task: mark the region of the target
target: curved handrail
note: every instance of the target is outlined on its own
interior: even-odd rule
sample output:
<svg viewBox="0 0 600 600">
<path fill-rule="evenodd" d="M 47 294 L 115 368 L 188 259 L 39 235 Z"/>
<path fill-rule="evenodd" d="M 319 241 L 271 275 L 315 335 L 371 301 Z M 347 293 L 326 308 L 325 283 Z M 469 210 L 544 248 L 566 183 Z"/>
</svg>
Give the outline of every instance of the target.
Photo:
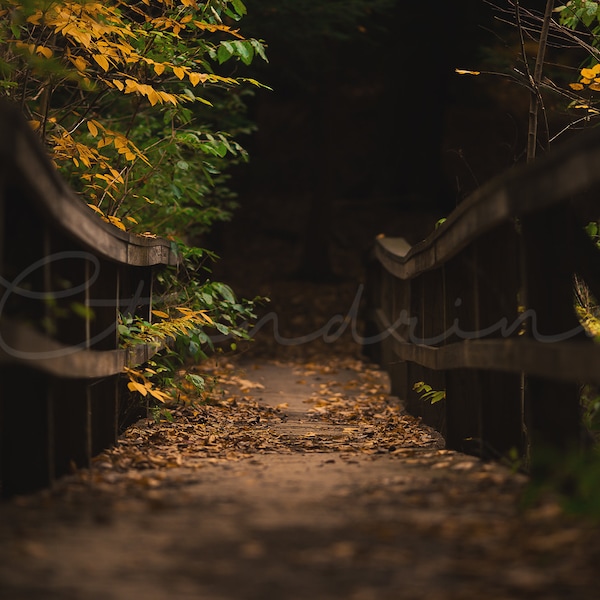
<svg viewBox="0 0 600 600">
<path fill-rule="evenodd" d="M 455 209 L 443 224 L 427 238 L 407 250 L 403 248 L 399 253 L 385 238 L 377 238 L 375 248 L 376 257 L 391 274 L 402 279 L 410 279 L 423 272 L 439 266 L 450 259 L 472 242 L 495 227 L 511 219 L 554 205 L 569 196 L 585 191 L 595 185 L 600 185 L 600 131 L 592 130 L 558 147 L 532 164 L 517 166 L 478 189 Z"/>
<path fill-rule="evenodd" d="M 52 339 L 26 324 L 18 322 L 4 322 L 0 323 L 1 344 L 0 349 L 0 363 L 27 364 L 52 375 L 70 379 L 91 379 L 107 377 L 121 373 L 125 367 L 132 367 L 146 362 L 165 346 L 162 342 L 146 343 L 129 348 L 101 351 L 91 350 L 81 346 L 67 346 Z"/>
<path fill-rule="evenodd" d="M 18 180 L 21 186 L 25 185 L 32 199 L 54 224 L 83 247 L 107 259 L 132 266 L 175 265 L 179 260 L 175 245 L 168 240 L 142 236 L 123 231 L 101 219 L 82 202 L 64 182 L 46 155 L 34 133 L 25 121 L 19 110 L 4 102 L 0 107 L 0 138 L 3 142 L 0 148 L 0 160 L 4 163 L 5 172 L 11 180 Z"/>
</svg>

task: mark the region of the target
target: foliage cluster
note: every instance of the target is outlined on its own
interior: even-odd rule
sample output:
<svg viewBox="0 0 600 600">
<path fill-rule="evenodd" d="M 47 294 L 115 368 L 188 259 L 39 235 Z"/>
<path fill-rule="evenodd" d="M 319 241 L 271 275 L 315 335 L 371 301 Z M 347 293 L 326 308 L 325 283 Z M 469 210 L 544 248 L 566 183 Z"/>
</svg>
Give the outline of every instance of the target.
<svg viewBox="0 0 600 600">
<path fill-rule="evenodd" d="M 153 318 L 152 322 L 128 315 L 122 315 L 119 330 L 123 348 L 142 343 L 155 343 L 162 353 L 160 361 L 153 360 L 141 369 L 130 369 L 128 373 L 130 378 L 129 388 L 133 391 L 137 391 L 145 397 L 149 395 L 160 402 L 168 400 L 191 401 L 204 391 L 205 379 L 197 375 L 188 373 L 184 368 L 186 360 L 200 361 L 207 358 L 209 353 L 223 347 L 220 343 L 227 341 L 231 350 L 236 350 L 236 343 L 230 340 L 249 339 L 246 325 L 255 319 L 254 306 L 256 300 L 238 299 L 231 287 L 224 283 L 203 279 L 201 273 L 206 268 L 202 262 L 215 258 L 211 252 L 197 248 L 183 248 L 182 263 L 178 271 L 166 270 L 156 275 L 163 294 L 152 311 Z M 164 410 L 160 413 L 168 415 L 168 411 Z"/>
<path fill-rule="evenodd" d="M 90 208 L 115 226 L 142 235 L 162 235 L 178 243 L 183 257 L 182 265 L 163 274 L 160 304 L 154 308 L 160 323 L 135 322 L 125 315 L 119 328 L 124 344 L 154 338 L 167 347 L 168 359 L 141 375 L 130 370 L 130 388 L 160 401 L 166 398 L 150 380 L 167 382 L 184 356 L 201 357 L 211 344 L 207 329 L 234 336 L 246 336 L 239 323 L 252 317 L 252 302 L 238 300 L 228 286 L 210 280 L 206 261 L 215 256 L 193 245 L 216 222 L 229 219 L 236 200 L 227 184 L 229 166 L 248 158 L 237 137 L 253 128 L 245 116 L 244 97 L 262 84 L 239 73 L 257 57 L 266 61 L 265 46 L 259 39 L 245 38 L 237 26 L 247 10 L 242 0 L 59 0 L 0 0 L 0 96 L 19 105 L 46 147 L 60 173 Z"/>
<path fill-rule="evenodd" d="M 249 64 L 256 55 L 266 59 L 263 44 L 257 39 L 245 39 L 234 25 L 246 12 L 241 0 L 211 0 L 207 1 L 141 0 L 135 2 L 78 0 L 67 2 L 1 0 L 0 5 L 0 88 L 2 95 L 18 103 L 51 152 L 54 162 L 74 189 L 82 193 L 88 203 L 117 226 L 179 237 L 203 231 L 216 221 L 229 218 L 233 199 L 225 184 L 224 168 L 234 160 L 245 160 L 246 154 L 233 136 L 251 127 L 243 118 L 243 94 L 258 81 L 232 75 L 240 63 Z"/>
<path fill-rule="evenodd" d="M 413 389 L 416 393 L 420 395 L 421 400 L 430 402 L 432 405 L 445 399 L 446 395 L 446 390 L 433 390 L 431 386 L 422 381 L 418 381 L 413 385 Z"/>
</svg>

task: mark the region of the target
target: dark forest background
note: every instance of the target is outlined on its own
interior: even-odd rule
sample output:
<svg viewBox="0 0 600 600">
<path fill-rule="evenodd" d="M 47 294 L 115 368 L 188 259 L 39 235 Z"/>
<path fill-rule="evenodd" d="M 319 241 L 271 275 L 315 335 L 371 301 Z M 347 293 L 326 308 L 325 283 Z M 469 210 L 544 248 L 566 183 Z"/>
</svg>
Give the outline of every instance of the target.
<svg viewBox="0 0 600 600">
<path fill-rule="evenodd" d="M 426 236 L 439 218 L 446 215 L 477 187 L 524 159 L 529 93 L 502 77 L 457 75 L 455 68 L 501 71 L 518 61 L 520 51 L 515 28 L 500 21 L 503 15 L 485 0 L 435 4 L 356 0 L 346 3 L 305 0 L 248 0 L 244 32 L 267 41 L 269 62 L 253 74 L 273 90 L 261 90 L 248 100 L 248 115 L 258 128 L 244 143 L 252 160 L 234 173 L 233 182 L 241 204 L 232 222 L 219 227 L 210 242 L 222 254 L 247 252 L 251 245 L 258 260 L 262 249 L 266 262 L 277 262 L 282 256 L 273 256 L 271 242 L 277 238 L 288 263 L 283 268 L 293 275 L 323 282 L 354 268 L 368 250 L 374 234 L 404 235 L 412 244 Z M 543 11 L 545 1 L 527 2 L 527 8 Z"/>
</svg>

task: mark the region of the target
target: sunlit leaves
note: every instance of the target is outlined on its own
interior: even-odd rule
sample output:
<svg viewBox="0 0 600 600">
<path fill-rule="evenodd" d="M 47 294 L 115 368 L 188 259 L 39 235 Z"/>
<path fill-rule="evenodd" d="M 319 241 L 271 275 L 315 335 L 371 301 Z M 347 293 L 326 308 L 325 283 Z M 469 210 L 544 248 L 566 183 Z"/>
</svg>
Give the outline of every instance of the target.
<svg viewBox="0 0 600 600">
<path fill-rule="evenodd" d="M 170 394 L 156 387 L 152 381 L 148 377 L 149 373 L 129 368 L 126 368 L 125 371 L 129 378 L 127 386 L 130 391 L 139 393 L 143 397 L 149 396 L 162 403 L 172 398 Z"/>
<path fill-rule="evenodd" d="M 245 6 L 241 0 L 233 0 L 232 3 L 233 7 L 236 12 L 240 17 L 246 14 L 247 11 Z"/>
<path fill-rule="evenodd" d="M 98 128 L 96 123 L 92 120 L 88 120 L 87 122 L 87 126 L 90 133 L 95 138 L 98 134 Z"/>
<path fill-rule="evenodd" d="M 263 44 L 257 40 L 245 40 L 241 33 L 223 22 L 222 14 L 242 16 L 247 11 L 241 0 L 177 2 L 166 0 L 124 2 L 120 0 L 95 1 L 29 2 L 21 19 L 24 4 L 10 0 L 4 4 L 15 10 L 5 11 L 0 39 L 9 40 L 1 51 L 0 60 L 12 67 L 4 73 L 0 86 L 4 93 L 23 102 L 31 122 L 52 148 L 54 162 L 72 182 L 94 202 L 105 202 L 107 215 L 127 205 L 136 188 L 132 178 L 143 176 L 145 183 L 151 173 L 138 174 L 133 171 L 140 162 L 152 167 L 147 148 L 155 146 L 156 140 L 147 138 L 148 129 L 133 128 L 134 120 L 149 118 L 153 111 L 173 111 L 169 118 L 172 123 L 189 120 L 182 106 L 192 103 L 212 107 L 211 87 L 222 89 L 247 84 L 261 86 L 257 81 L 217 72 L 212 62 L 221 63 L 217 56 L 223 42 L 230 52 L 226 59 L 235 58 L 248 65 L 256 55 L 266 60 Z M 203 150 L 222 159 L 231 149 L 222 144 L 209 144 Z M 207 179 L 213 185 L 213 166 L 206 164 L 201 167 Z M 25 68 L 11 61 L 11 52 L 22 58 Z M 68 96 L 79 101 L 64 104 Z M 144 131 L 139 144 L 134 138 Z M 131 121 L 123 120 L 129 113 Z"/>
<path fill-rule="evenodd" d="M 422 381 L 418 381 L 413 386 L 413 390 L 417 392 L 420 396 L 422 400 L 434 404 L 443 400 L 446 398 L 446 394 L 445 390 L 433 390 L 431 386 Z"/>
<path fill-rule="evenodd" d="M 99 54 L 95 54 L 91 56 L 106 73 L 110 69 L 110 64 L 106 56 L 107 55 Z"/>
<path fill-rule="evenodd" d="M 598 19 L 600 14 L 600 4 L 591 0 L 570 0 L 563 5 L 557 7 L 553 10 L 560 15 L 560 22 L 570 28 L 576 28 L 580 22 L 587 28 L 591 27 Z"/>
<path fill-rule="evenodd" d="M 50 2 L 0 0 L 0 26 L 0 93 L 21 104 L 32 127 L 45 142 L 61 174 L 101 219 L 122 230 L 130 229 L 145 237 L 167 236 L 174 242 L 185 235 L 193 239 L 217 221 L 227 220 L 235 203 L 226 183 L 225 167 L 247 156 L 233 136 L 252 131 L 243 116 L 242 90 L 262 84 L 244 76 L 243 67 L 257 57 L 266 60 L 264 45 L 258 40 L 246 40 L 240 31 L 230 25 L 247 11 L 242 0 L 132 0 L 81 0 Z M 150 321 L 124 316 L 117 328 L 123 348 L 145 342 L 177 357 L 203 358 L 213 344 L 211 336 L 220 335 L 248 339 L 244 324 L 253 317 L 252 304 L 237 300 L 229 288 L 205 281 L 205 273 L 193 271 L 187 263 L 183 272 L 162 273 L 161 289 L 172 301 L 155 304 Z M 128 370 L 129 390 L 149 400 L 164 402 L 172 373 L 157 362 L 154 369 Z M 203 384 L 201 376 L 183 378 L 180 390 L 197 391 Z M 222 47 L 229 53 L 221 62 L 217 55 Z M 195 275 L 182 281 L 189 271 Z"/>
<path fill-rule="evenodd" d="M 570 0 L 563 5 L 558 6 L 555 10 L 559 15 L 560 23 L 568 28 L 576 30 L 581 23 L 590 34 L 591 44 L 590 48 L 599 46 L 600 18 L 600 3 L 587 0 Z M 592 65 L 581 69 L 579 81 L 570 83 L 569 87 L 575 92 L 600 92 L 600 66 L 594 53 L 592 53 Z M 598 110 L 585 101 L 576 100 L 571 104 L 571 108 L 586 109 L 589 116 L 600 114 Z"/>
<path fill-rule="evenodd" d="M 570 88 L 576 91 L 581 91 L 587 88 L 588 89 L 594 91 L 600 91 L 600 64 L 596 64 L 590 68 L 582 68 L 580 71 L 580 79 L 578 83 L 570 83 Z"/>
<path fill-rule="evenodd" d="M 222 41 L 217 50 L 217 58 L 220 64 L 224 63 L 232 57 L 236 56 L 245 64 L 250 65 L 254 57 L 255 51 L 262 57 L 266 59 L 262 45 L 256 40 L 235 40 L 229 41 Z"/>
<path fill-rule="evenodd" d="M 477 71 L 462 69 L 457 68 L 456 70 L 455 68 L 455 72 L 460 75 L 469 75 L 476 76 L 481 74 L 481 72 Z"/>
</svg>

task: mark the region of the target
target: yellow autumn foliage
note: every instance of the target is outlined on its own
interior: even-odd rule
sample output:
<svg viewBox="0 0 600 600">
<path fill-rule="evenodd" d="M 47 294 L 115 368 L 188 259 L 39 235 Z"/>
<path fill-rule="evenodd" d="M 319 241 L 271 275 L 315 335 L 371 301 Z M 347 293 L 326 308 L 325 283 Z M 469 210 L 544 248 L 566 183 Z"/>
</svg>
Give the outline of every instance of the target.
<svg viewBox="0 0 600 600">
<path fill-rule="evenodd" d="M 208 64 L 208 47 L 217 48 L 220 43 L 218 36 L 226 40 L 245 40 L 239 31 L 224 23 L 215 8 L 207 9 L 209 2 L 164 0 L 107 0 L 103 2 L 84 0 L 45 2 L 41 0 L 25 3 L 12 0 L 0 0 L 2 19 L 13 19 L 11 31 L 22 28 L 20 39 L 8 40 L 4 61 L 9 63 L 12 53 L 27 62 L 30 55 L 49 63 L 46 72 L 41 62 L 31 63 L 27 81 L 21 89 L 30 122 L 50 146 L 54 163 L 60 168 L 78 172 L 88 200 L 114 199 L 111 206 L 103 207 L 103 212 L 112 212 L 133 189 L 127 176 L 138 162 L 151 166 L 145 151 L 130 138 L 130 125 L 119 131 L 105 121 L 101 112 L 97 113 L 92 100 L 115 94 L 130 98 L 132 117 L 149 108 L 176 107 L 194 101 L 211 106 L 211 102 L 203 96 L 202 88 L 209 86 L 232 87 L 244 81 L 256 86 L 259 82 L 217 74 Z M 75 85 L 80 89 L 72 98 L 89 96 L 91 103 L 86 110 L 85 103 L 74 102 L 69 125 L 65 125 L 65 118 L 52 119 L 52 95 Z M 10 94 L 21 83 L 17 81 L 3 87 Z M 154 50 L 159 42 L 166 48 L 173 48 L 170 53 Z M 199 47 L 197 41 L 208 35 L 213 36 Z M 191 43 L 194 49 L 186 53 L 185 46 Z M 65 106 L 55 109 L 65 115 Z M 14 69 L 15 76 L 25 72 Z M 200 90 L 189 94 L 188 89 Z"/>
</svg>

